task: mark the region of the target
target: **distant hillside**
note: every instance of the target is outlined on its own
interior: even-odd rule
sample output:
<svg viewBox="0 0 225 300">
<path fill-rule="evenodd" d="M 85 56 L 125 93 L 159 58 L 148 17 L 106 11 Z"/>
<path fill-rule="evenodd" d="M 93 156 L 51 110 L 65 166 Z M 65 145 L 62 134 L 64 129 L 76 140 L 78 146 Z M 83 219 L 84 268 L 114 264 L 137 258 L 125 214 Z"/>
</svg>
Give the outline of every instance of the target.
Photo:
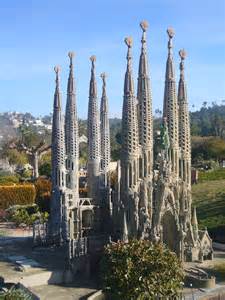
<svg viewBox="0 0 225 300">
<path fill-rule="evenodd" d="M 217 136 L 221 138 L 225 138 L 225 105 L 218 105 L 212 102 L 212 106 L 207 106 L 207 102 L 204 102 L 202 107 L 199 111 L 193 112 L 190 114 L 191 118 L 191 131 L 192 135 L 203 136 Z"/>
<path fill-rule="evenodd" d="M 225 138 L 225 104 L 219 105 L 213 103 L 209 107 L 205 101 L 200 110 L 190 113 L 191 127 L 191 132 L 193 136 L 212 136 L 219 137 L 223 139 Z M 51 131 L 51 114 L 43 117 L 36 118 L 29 113 L 24 114 L 15 112 L 13 113 L 0 113 L 0 146 L 3 141 L 7 140 L 16 136 L 17 134 L 17 128 L 23 123 L 27 124 L 35 131 L 41 132 L 46 130 Z M 121 142 L 121 119 L 117 118 L 110 118 L 111 139 L 112 145 L 112 151 L 114 151 L 114 145 L 117 151 Z M 79 125 L 80 135 L 87 135 L 87 120 L 79 120 Z M 161 118 L 161 111 L 158 110 L 154 119 L 154 130 L 158 130 L 160 128 Z"/>
</svg>

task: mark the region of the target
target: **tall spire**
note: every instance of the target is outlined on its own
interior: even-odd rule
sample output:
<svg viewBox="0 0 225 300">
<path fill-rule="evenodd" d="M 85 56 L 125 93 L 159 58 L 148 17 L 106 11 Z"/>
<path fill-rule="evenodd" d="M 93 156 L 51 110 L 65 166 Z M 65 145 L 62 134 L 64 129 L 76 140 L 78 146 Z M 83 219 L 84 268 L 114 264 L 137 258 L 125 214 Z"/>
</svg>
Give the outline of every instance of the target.
<svg viewBox="0 0 225 300">
<path fill-rule="evenodd" d="M 178 91 L 179 116 L 179 146 L 181 150 L 181 169 L 180 171 L 182 179 L 188 183 L 190 186 L 191 184 L 191 151 L 190 130 L 190 126 L 189 113 L 187 96 L 185 79 L 184 78 L 184 61 L 186 57 L 186 53 L 184 49 L 183 49 L 178 52 L 180 53 L 179 54 L 181 59 L 180 66 L 180 77 Z"/>
<path fill-rule="evenodd" d="M 134 94 L 134 87 L 132 71 L 132 59 L 131 52 L 132 42 L 132 38 L 125 38 L 125 42 L 128 48 L 127 55 L 127 69 L 125 74 L 124 91 L 123 109 L 122 124 L 122 152 L 124 156 L 124 159 L 131 157 L 129 156 L 137 155 L 138 147 L 138 130 L 137 117 L 136 102 L 136 98 Z"/>
<path fill-rule="evenodd" d="M 98 107 L 97 98 L 97 88 L 95 76 L 95 65 L 96 57 L 92 55 L 90 59 L 92 64 L 91 71 L 91 75 L 89 93 L 88 117 L 88 180 L 89 196 L 96 198 L 96 194 L 98 190 L 98 178 L 100 170 L 100 124 Z"/>
<path fill-rule="evenodd" d="M 64 132 L 64 124 L 62 116 L 61 105 L 61 96 L 59 86 L 59 74 L 60 68 L 56 67 L 54 68 L 56 75 L 56 85 L 54 97 L 53 117 L 52 130 L 52 189 L 51 212 L 51 232 L 54 237 L 61 239 L 62 223 L 62 202 L 61 200 L 62 194 L 65 189 L 65 172 L 66 174 L 65 165 L 65 155 Z"/>
<path fill-rule="evenodd" d="M 194 239 L 197 240 L 198 238 L 198 222 L 197 217 L 196 208 L 194 205 L 192 217 L 192 220 L 191 224 L 192 222 L 192 226 L 194 237 Z"/>
<path fill-rule="evenodd" d="M 57 172 L 59 172 L 59 170 L 64 171 L 65 165 L 65 152 L 64 137 L 63 120 L 61 108 L 61 96 L 59 86 L 59 75 L 60 69 L 58 66 L 54 68 L 56 75 L 56 85 L 54 97 L 53 119 L 52 130 L 52 163 L 53 167 L 52 172 L 52 177 L 53 187 L 55 186 L 60 187 L 64 187 L 65 185 L 65 180 L 64 176 L 57 176 Z"/>
<path fill-rule="evenodd" d="M 100 110 L 100 124 L 101 138 L 101 168 L 104 174 L 106 175 L 110 161 L 110 130 L 109 126 L 108 109 L 108 101 L 106 93 L 106 74 L 102 72 L 101 76 L 103 84 L 102 87 L 102 94 Z M 106 177 L 105 175 L 105 179 L 107 179 Z"/>
<path fill-rule="evenodd" d="M 68 173 L 67 178 L 67 187 L 71 189 L 73 194 L 74 199 L 73 200 L 73 204 L 77 204 L 78 200 L 79 192 L 78 173 L 79 167 L 79 143 L 78 124 L 76 102 L 75 87 L 73 71 L 73 61 L 74 53 L 69 51 L 68 55 L 70 60 L 70 69 L 67 88 L 67 98 L 65 120 L 65 134 L 66 156 L 66 164 Z"/>
<path fill-rule="evenodd" d="M 139 63 L 138 84 L 137 91 L 138 109 L 139 131 L 139 141 L 142 147 L 143 155 L 143 161 L 140 167 L 140 173 L 141 177 L 148 177 L 152 175 L 153 155 L 153 131 L 152 108 L 152 97 L 151 92 L 150 81 L 148 71 L 147 44 L 146 36 L 146 32 L 149 24 L 145 21 L 141 21 L 140 25 L 143 32 L 141 41 L 142 45 Z"/>
<path fill-rule="evenodd" d="M 174 67 L 172 49 L 172 40 L 174 35 L 174 31 L 172 28 L 168 28 L 167 33 L 169 38 L 168 45 L 168 55 L 166 69 L 165 79 L 164 102 L 163 113 L 163 117 L 167 119 L 168 128 L 170 140 L 170 153 L 172 165 L 172 169 L 175 174 L 177 179 L 179 172 L 179 159 L 178 130 L 178 109 L 176 93 L 176 87 Z"/>
</svg>

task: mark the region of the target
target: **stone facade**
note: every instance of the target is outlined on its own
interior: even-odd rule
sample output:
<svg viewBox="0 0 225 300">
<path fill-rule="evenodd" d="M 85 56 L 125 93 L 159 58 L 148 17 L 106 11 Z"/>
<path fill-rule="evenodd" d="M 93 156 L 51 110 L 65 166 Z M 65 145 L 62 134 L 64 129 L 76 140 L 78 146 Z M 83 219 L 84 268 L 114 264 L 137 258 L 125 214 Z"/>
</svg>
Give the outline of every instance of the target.
<svg viewBox="0 0 225 300">
<path fill-rule="evenodd" d="M 132 37 L 125 39 L 127 50 L 127 65 L 125 74 L 122 116 L 122 138 L 121 159 L 117 162 L 116 175 L 116 182 L 111 186 L 109 169 L 110 157 L 110 138 L 108 108 L 108 101 L 106 93 L 106 74 L 101 74 L 103 84 L 100 111 L 100 116 L 98 111 L 97 88 L 95 73 L 95 56 L 91 56 L 91 75 L 89 93 L 88 116 L 88 160 L 87 164 L 88 190 L 88 198 L 80 198 L 79 193 L 78 180 L 79 174 L 78 169 L 79 149 L 78 126 L 76 106 L 75 86 L 73 72 L 73 54 L 69 52 L 70 62 L 70 69 L 67 92 L 65 127 L 62 114 L 59 87 L 59 69 L 56 67 L 56 86 L 54 102 L 52 140 L 52 201 L 50 225 L 50 233 L 52 237 L 59 236 L 60 243 L 66 243 L 68 250 L 68 261 L 75 265 L 80 256 L 90 257 L 96 254 L 108 241 L 121 239 L 126 242 L 131 238 L 146 239 L 163 242 L 184 261 L 192 261 L 213 258 L 212 242 L 207 232 L 198 230 L 196 208 L 192 209 L 191 186 L 191 160 L 190 127 L 187 93 L 184 72 L 184 62 L 186 55 L 185 50 L 180 50 L 180 78 L 177 94 L 176 87 L 175 70 L 172 51 L 173 47 L 172 42 L 175 31 L 171 28 L 167 29 L 168 39 L 168 55 L 166 65 L 163 112 L 163 118 L 161 127 L 160 142 L 158 153 L 153 156 L 153 131 L 152 98 L 147 51 L 147 22 L 143 21 L 140 25 L 142 30 L 141 47 L 138 76 L 137 95 L 135 95 L 134 81 L 132 71 Z M 81 264 L 83 258 L 78 262 Z"/>
</svg>

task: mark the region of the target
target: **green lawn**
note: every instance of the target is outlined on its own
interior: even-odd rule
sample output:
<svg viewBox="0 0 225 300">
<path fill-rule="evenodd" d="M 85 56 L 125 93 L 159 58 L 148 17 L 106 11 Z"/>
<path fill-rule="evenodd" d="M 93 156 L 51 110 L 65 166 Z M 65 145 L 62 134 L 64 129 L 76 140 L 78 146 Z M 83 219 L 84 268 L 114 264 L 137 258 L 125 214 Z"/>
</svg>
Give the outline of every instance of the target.
<svg viewBox="0 0 225 300">
<path fill-rule="evenodd" d="M 220 180 L 225 180 L 225 168 L 221 169 L 205 171 L 200 171 L 199 174 L 199 181 L 201 182 L 205 181 Z"/>
<path fill-rule="evenodd" d="M 205 226 L 209 229 L 217 228 L 217 227 L 225 225 L 225 179 L 221 180 L 204 181 L 192 186 L 192 191 L 193 205 L 196 205 L 197 209 L 197 214 L 199 222 L 200 228 L 204 228 Z"/>
</svg>

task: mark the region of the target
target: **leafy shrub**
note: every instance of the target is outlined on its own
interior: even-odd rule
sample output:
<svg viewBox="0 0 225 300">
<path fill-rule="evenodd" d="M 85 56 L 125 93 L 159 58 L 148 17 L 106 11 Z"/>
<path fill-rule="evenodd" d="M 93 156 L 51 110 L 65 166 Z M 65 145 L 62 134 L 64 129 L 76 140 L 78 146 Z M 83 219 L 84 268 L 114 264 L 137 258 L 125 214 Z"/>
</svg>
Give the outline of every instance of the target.
<svg viewBox="0 0 225 300">
<path fill-rule="evenodd" d="M 48 217 L 48 213 L 47 212 L 41 213 L 39 210 L 37 205 L 31 205 L 23 206 L 17 205 L 9 208 L 7 211 L 9 215 L 9 219 L 14 222 L 17 226 L 21 224 L 24 224 L 30 226 L 34 223 L 37 219 L 43 222 L 47 221 Z"/>
<path fill-rule="evenodd" d="M 50 208 L 51 190 L 51 182 L 49 179 L 39 178 L 38 178 L 35 183 L 36 195 L 36 199 L 35 201 L 36 203 L 39 207 L 41 211 L 43 211 L 50 212 Z"/>
<path fill-rule="evenodd" d="M 17 288 L 16 285 L 11 288 L 7 292 L 0 294 L 0 300 L 32 300 L 33 298 L 32 296 L 22 289 L 21 288 Z"/>
<path fill-rule="evenodd" d="M 0 176 L 0 185 L 13 185 L 19 183 L 19 177 L 14 175 L 7 175 L 5 176 Z"/>
<path fill-rule="evenodd" d="M 182 285 L 183 275 L 183 271 L 180 263 L 176 255 L 161 244 L 154 244 L 149 241 L 141 240 L 133 240 L 128 243 L 119 242 L 110 244 L 106 246 L 103 258 L 101 263 L 103 283 L 103 288 L 106 293 L 110 293 L 114 299 L 134 300 L 141 299 L 145 300 L 156 299 L 157 295 L 161 299 L 165 299 L 175 297 L 177 296 Z"/>
<path fill-rule="evenodd" d="M 13 205 L 20 204 L 18 205 L 33 204 L 35 199 L 36 193 L 34 185 L 30 184 L 19 184 L 21 185 L 9 186 L 0 186 L 0 209 L 5 209 Z"/>
<path fill-rule="evenodd" d="M 50 178 L 51 176 L 51 162 L 44 162 L 39 168 L 39 172 L 41 176 L 45 176 L 44 175 Z"/>
</svg>

